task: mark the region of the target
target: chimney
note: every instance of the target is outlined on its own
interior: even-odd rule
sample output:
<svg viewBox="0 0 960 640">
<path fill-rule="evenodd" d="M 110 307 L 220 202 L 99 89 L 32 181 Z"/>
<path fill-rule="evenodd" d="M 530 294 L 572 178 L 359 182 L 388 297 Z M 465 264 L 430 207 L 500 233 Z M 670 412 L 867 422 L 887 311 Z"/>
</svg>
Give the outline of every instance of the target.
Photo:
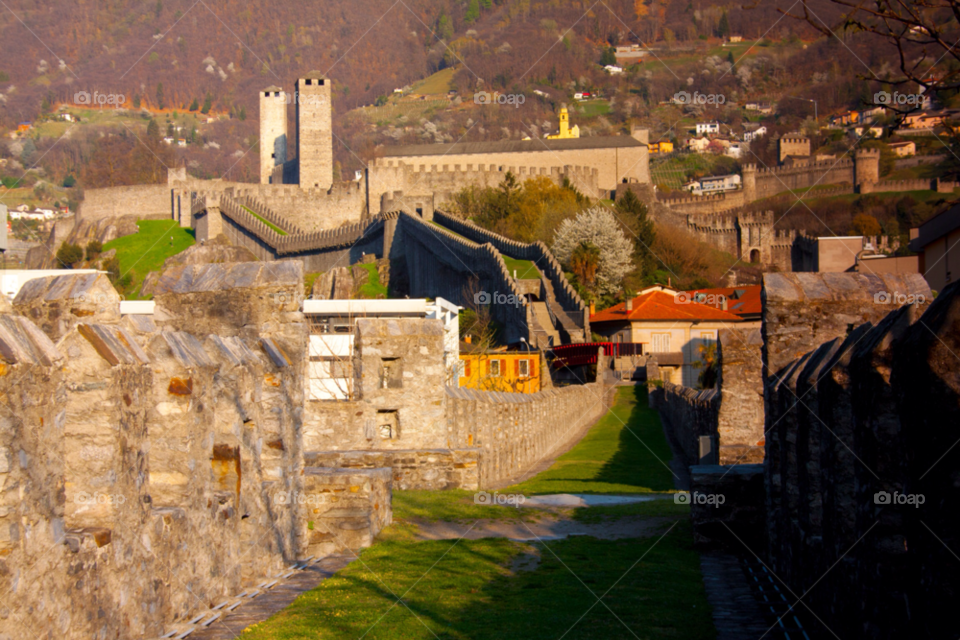
<svg viewBox="0 0 960 640">
<path fill-rule="evenodd" d="M 625 303 L 625 307 L 627 312 L 628 313 L 632 312 L 633 308 L 633 299 L 628 297 Z"/>
<path fill-rule="evenodd" d="M 727 311 L 728 309 L 728 303 L 727 299 L 724 295 L 722 298 L 722 302 L 721 307 L 723 311 Z"/>
<path fill-rule="evenodd" d="M 466 334 L 464 341 L 468 344 L 472 344 L 472 336 L 468 334 L 467 336 Z"/>
<path fill-rule="evenodd" d="M 672 288 L 672 278 L 670 277 L 668 277 L 668 288 Z"/>
<path fill-rule="evenodd" d="M 589 312 L 591 316 L 595 314 L 596 312 L 595 307 L 595 303 L 591 302 L 589 306 Z"/>
</svg>

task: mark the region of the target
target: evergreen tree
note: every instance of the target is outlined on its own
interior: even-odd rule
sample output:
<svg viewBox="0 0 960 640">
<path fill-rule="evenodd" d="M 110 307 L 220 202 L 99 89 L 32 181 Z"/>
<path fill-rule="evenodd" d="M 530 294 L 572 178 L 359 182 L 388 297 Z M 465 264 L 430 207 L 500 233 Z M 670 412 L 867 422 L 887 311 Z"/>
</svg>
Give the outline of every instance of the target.
<svg viewBox="0 0 960 640">
<path fill-rule="evenodd" d="M 198 110 L 199 108 L 199 104 L 198 99 L 194 98 L 189 107 L 189 111 L 193 112 Z"/>
<path fill-rule="evenodd" d="M 614 65 L 616 64 L 615 49 L 614 47 L 610 47 L 605 49 L 601 55 L 600 62 L 600 66 Z"/>
<path fill-rule="evenodd" d="M 718 31 L 718 36 L 722 38 L 727 37 L 730 33 L 730 27 L 727 13 L 728 12 L 724 11 L 719 22 Z"/>
<path fill-rule="evenodd" d="M 201 113 L 205 115 L 209 113 L 212 107 L 212 96 L 209 94 L 207 94 L 204 101 L 203 106 L 201 109 Z"/>
<path fill-rule="evenodd" d="M 468 24 L 475 22 L 479 18 L 480 10 L 479 0 L 469 0 L 468 7 L 464 16 L 464 21 Z"/>
<path fill-rule="evenodd" d="M 146 132 L 148 140 L 153 141 L 159 140 L 160 135 L 160 131 L 157 122 L 152 118 L 148 124 Z"/>
<path fill-rule="evenodd" d="M 162 83 L 158 83 L 156 90 L 156 96 L 157 104 L 158 108 L 162 110 L 165 104 L 164 99 L 164 92 Z"/>
</svg>

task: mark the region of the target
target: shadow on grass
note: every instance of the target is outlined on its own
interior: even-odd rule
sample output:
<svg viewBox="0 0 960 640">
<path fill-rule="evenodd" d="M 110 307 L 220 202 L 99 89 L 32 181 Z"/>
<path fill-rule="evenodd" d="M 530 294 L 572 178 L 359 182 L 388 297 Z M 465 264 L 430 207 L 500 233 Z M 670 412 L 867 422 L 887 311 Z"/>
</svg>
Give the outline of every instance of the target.
<svg viewBox="0 0 960 640">
<path fill-rule="evenodd" d="M 642 385 L 618 387 L 614 405 L 569 452 L 559 457 L 551 467 L 533 478 L 504 490 L 522 493 L 528 495 L 550 493 L 637 493 L 674 491 L 673 473 L 668 466 L 672 454 L 663 432 L 658 412 L 648 407 L 646 387 Z"/>
<path fill-rule="evenodd" d="M 635 637 L 700 639 L 713 637 L 713 629 L 700 575 L 698 554 L 693 550 L 689 522 L 680 522 L 665 536 L 610 541 L 584 537 L 530 544 L 498 539 L 379 544 L 363 552 L 359 560 L 302 596 L 283 612 L 243 634 L 244 639 L 333 638 L 479 640 L 508 638 L 518 640 L 561 637 L 599 639 Z M 520 570 L 518 560 L 534 560 L 525 564 L 533 570 Z M 596 601 L 603 594 L 603 604 Z"/>
</svg>

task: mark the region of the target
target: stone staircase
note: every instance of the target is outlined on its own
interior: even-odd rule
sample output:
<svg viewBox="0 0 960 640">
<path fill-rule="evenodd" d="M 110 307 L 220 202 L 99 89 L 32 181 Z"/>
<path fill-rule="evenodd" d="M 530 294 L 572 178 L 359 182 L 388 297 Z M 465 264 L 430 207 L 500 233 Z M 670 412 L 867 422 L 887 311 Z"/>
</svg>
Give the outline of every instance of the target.
<svg viewBox="0 0 960 640">
<path fill-rule="evenodd" d="M 564 333 L 567 339 L 566 342 L 575 344 L 587 342 L 587 338 L 584 334 L 584 329 L 570 317 L 557 301 L 552 284 L 549 279 L 545 278 L 541 273 L 541 284 L 546 293 L 545 305 L 549 307 L 549 312 L 551 319 L 551 325 L 559 332 L 562 339 Z M 554 344 L 562 344 L 559 340 Z M 556 319 L 556 325 L 552 320 Z"/>
<path fill-rule="evenodd" d="M 535 336 L 531 336 L 531 342 L 536 341 L 537 348 L 549 348 L 561 344 L 561 338 L 559 333 L 555 327 L 546 302 L 531 302 L 531 309 L 536 326 L 534 332 Z"/>
</svg>

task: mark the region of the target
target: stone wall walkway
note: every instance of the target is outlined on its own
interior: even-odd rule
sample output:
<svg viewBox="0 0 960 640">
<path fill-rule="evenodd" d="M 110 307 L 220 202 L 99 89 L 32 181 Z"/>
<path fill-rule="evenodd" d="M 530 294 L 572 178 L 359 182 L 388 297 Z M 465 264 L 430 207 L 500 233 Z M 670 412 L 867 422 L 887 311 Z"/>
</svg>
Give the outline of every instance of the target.
<svg viewBox="0 0 960 640">
<path fill-rule="evenodd" d="M 763 612 L 744 573 L 739 559 L 735 556 L 721 552 L 703 552 L 701 556 L 701 570 L 708 600 L 713 610 L 713 618 L 717 633 L 717 640 L 737 640 L 758 639 L 762 637 L 771 637 L 771 633 L 766 633 L 770 628 L 770 624 L 766 622 Z"/>
<path fill-rule="evenodd" d="M 236 597 L 228 598 L 215 608 L 198 614 L 187 623 L 176 625 L 161 638 L 200 640 L 231 640 L 239 638 L 245 628 L 266 620 L 292 603 L 300 594 L 315 588 L 324 580 L 357 559 L 357 554 L 348 553 L 344 555 L 329 556 L 307 564 L 301 569 L 288 574 L 286 579 L 281 576 L 259 588 L 253 588 Z"/>
</svg>

